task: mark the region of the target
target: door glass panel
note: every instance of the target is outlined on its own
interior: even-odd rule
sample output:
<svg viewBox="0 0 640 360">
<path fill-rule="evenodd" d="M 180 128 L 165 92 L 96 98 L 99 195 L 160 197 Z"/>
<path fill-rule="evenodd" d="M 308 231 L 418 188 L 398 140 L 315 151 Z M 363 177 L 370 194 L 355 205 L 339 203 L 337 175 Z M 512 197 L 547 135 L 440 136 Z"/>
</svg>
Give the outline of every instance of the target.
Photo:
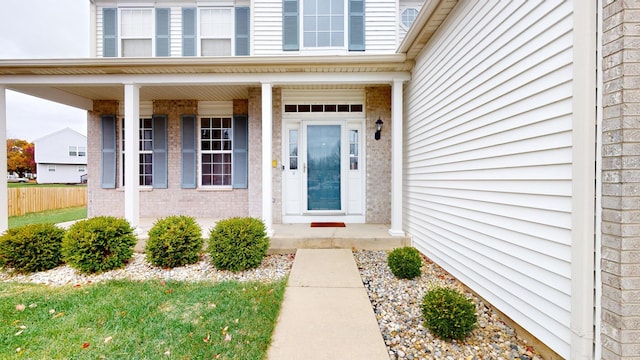
<svg viewBox="0 0 640 360">
<path fill-rule="evenodd" d="M 293 130 L 289 130 L 289 170 L 298 170 L 298 130 Z"/>
<path fill-rule="evenodd" d="M 307 153 L 308 171 L 307 175 L 308 205 L 308 210 L 341 210 L 341 202 L 340 197 L 341 189 L 340 166 L 340 141 L 341 129 L 340 125 L 309 125 L 307 128 Z"/>
<path fill-rule="evenodd" d="M 358 151 L 359 143 L 358 134 L 358 130 L 350 130 L 350 137 L 349 135 L 350 146 L 349 150 L 350 156 L 350 170 L 358 170 Z"/>
</svg>

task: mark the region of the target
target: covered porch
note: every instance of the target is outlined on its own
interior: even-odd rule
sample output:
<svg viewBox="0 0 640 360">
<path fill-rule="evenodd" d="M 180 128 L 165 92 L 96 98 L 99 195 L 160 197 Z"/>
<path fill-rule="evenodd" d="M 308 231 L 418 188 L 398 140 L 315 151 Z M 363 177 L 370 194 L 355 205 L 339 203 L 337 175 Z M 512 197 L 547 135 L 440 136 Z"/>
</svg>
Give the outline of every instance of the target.
<svg viewBox="0 0 640 360">
<path fill-rule="evenodd" d="M 403 237 L 402 202 L 403 83 L 411 78 L 408 72 L 410 65 L 402 54 L 365 56 L 361 55 L 329 59 L 312 57 L 165 59 L 106 59 L 29 61 L 17 63 L 0 62 L 0 128 L 6 121 L 4 88 L 88 110 L 90 193 L 89 216 L 108 215 L 125 217 L 135 228 L 143 229 L 142 218 L 181 214 L 197 217 L 252 216 L 263 219 L 270 235 L 287 232 L 275 227 L 283 221 L 284 202 L 282 192 L 289 187 L 282 181 L 284 128 L 281 92 L 287 89 L 292 93 L 308 90 L 330 92 L 336 89 L 365 92 L 365 87 L 386 85 L 389 90 L 387 110 L 368 111 L 362 104 L 366 118 L 362 117 L 361 133 L 373 137 L 370 128 L 383 112 L 387 121 L 383 142 L 377 142 L 378 148 L 367 152 L 372 156 L 382 149 L 391 156 L 378 159 L 385 164 L 383 170 L 371 160 L 362 178 L 363 193 L 384 194 L 386 200 L 370 204 L 361 204 L 360 222 L 371 224 L 384 223 L 388 236 Z M 184 120 L 180 126 L 179 114 L 200 114 L 202 104 L 233 103 L 233 114 L 235 118 L 237 99 L 249 99 L 243 114 L 248 114 L 250 131 L 248 167 L 244 188 L 210 189 L 200 180 L 193 181 L 191 186 L 186 186 L 184 180 Z M 137 145 L 141 126 L 135 119 L 153 116 L 155 132 L 155 114 L 165 114 L 164 126 L 162 181 L 151 185 L 124 180 L 124 173 L 130 179 L 141 177 L 140 152 Z M 343 201 L 343 207 L 321 216 L 349 215 Z M 365 218 L 372 208 L 388 214 L 377 218 Z M 112 118 L 108 133 L 100 114 L 111 114 Z M 193 173 L 198 175 L 200 160 L 190 160 Z M 295 115 L 302 120 L 301 131 L 315 120 Z M 304 224 L 306 220 L 303 207 L 298 223 Z M 313 229 L 317 233 L 327 234 L 327 229 Z M 377 183 L 364 183 L 371 175 Z M 221 214 L 222 209 L 230 208 L 229 215 Z M 353 192 L 342 190 L 344 199 Z M 384 177 L 369 172 L 373 169 L 378 170 Z M 106 133 L 111 147 L 99 146 L 106 143 Z M 107 184 L 104 170 L 109 169 Z M 0 212 L 0 226 L 4 217 Z M 365 194 L 365 200 L 374 198 Z"/>
</svg>

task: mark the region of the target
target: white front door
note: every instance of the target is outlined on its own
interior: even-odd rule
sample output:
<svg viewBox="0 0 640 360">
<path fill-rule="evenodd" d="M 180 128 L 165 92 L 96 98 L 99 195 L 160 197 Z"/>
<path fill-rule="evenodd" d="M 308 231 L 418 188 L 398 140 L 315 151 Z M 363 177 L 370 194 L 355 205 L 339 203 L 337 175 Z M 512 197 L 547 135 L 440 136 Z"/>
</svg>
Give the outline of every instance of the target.
<svg viewBox="0 0 640 360">
<path fill-rule="evenodd" d="M 283 138 L 283 223 L 298 222 L 329 221 L 364 222 L 363 199 L 363 180 L 362 145 L 360 139 L 361 123 L 343 120 L 298 120 L 285 122 Z"/>
</svg>

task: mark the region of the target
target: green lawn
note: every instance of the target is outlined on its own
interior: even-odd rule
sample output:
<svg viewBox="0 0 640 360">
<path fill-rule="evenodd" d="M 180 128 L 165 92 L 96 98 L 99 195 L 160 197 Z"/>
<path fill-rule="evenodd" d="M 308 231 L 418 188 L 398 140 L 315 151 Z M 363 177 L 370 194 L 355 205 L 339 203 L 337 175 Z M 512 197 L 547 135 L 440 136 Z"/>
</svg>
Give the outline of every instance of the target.
<svg viewBox="0 0 640 360">
<path fill-rule="evenodd" d="M 268 284 L 230 282 L 214 283 L 198 283 L 151 281 L 143 282 L 115 281 L 80 287 L 50 287 L 28 284 L 0 283 L 0 358 L 5 359 L 238 359 L 264 359 L 282 302 L 286 280 Z"/>
<path fill-rule="evenodd" d="M 80 207 L 75 207 L 44 211 L 42 212 L 30 213 L 20 216 L 11 216 L 8 220 L 9 228 L 17 227 L 29 224 L 44 223 L 57 223 L 82 219 L 87 217 L 87 208 L 84 206 Z"/>
</svg>

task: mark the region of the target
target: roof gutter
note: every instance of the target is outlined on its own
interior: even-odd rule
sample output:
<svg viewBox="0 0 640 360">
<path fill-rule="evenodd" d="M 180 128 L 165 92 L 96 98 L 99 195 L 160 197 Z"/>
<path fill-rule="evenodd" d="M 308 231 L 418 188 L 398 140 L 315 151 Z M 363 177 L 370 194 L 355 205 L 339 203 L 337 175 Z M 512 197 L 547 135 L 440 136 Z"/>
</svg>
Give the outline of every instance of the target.
<svg viewBox="0 0 640 360">
<path fill-rule="evenodd" d="M 457 2 L 457 0 L 429 0 L 421 9 L 409 30 L 402 41 L 396 52 L 406 54 L 408 60 L 413 60 L 415 56 L 425 45 L 435 31 L 442 23 L 451 10 Z M 425 29 L 432 29 L 428 31 Z"/>
</svg>

